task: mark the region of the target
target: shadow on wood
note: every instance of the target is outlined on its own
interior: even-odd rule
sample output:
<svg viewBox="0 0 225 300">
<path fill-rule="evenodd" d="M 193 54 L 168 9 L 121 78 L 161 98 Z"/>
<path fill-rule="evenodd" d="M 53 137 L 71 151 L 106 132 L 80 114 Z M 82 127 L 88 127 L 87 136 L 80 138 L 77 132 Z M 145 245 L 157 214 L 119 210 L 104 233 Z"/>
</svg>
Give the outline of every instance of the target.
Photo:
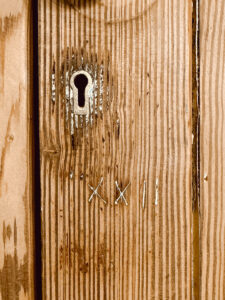
<svg viewBox="0 0 225 300">
<path fill-rule="evenodd" d="M 64 2 L 69 4 L 77 8 L 84 8 L 84 7 L 97 4 L 102 5 L 102 1 L 98 0 L 64 0 Z"/>
</svg>

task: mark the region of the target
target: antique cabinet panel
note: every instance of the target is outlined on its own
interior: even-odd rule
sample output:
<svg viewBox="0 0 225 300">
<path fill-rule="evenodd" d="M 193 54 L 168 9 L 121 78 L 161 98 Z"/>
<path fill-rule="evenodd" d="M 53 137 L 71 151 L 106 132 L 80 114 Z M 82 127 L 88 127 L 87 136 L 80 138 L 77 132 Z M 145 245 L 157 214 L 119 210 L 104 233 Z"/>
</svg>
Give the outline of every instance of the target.
<svg viewBox="0 0 225 300">
<path fill-rule="evenodd" d="M 192 124 L 191 59 L 192 53 L 191 38 L 191 1 L 177 0 L 167 1 L 161 0 L 83 1 L 41 0 L 39 4 L 39 65 L 41 181 L 43 299 L 191 299 L 192 256 L 191 233 L 192 211 L 191 188 Z M 89 115 L 79 115 L 75 108 L 76 97 L 70 84 L 71 76 L 78 71 L 88 72 L 92 80 L 92 90 L 89 94 Z M 96 187 L 98 194 L 92 195 Z"/>
</svg>

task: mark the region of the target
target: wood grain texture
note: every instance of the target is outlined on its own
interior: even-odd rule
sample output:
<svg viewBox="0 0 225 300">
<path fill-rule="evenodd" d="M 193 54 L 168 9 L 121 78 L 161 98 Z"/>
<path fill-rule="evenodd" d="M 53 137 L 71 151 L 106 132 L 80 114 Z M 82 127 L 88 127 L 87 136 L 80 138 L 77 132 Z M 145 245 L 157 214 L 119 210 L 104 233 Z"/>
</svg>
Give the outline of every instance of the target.
<svg viewBox="0 0 225 300">
<path fill-rule="evenodd" d="M 29 55 L 30 43 L 29 21 L 30 15 L 30 9 L 29 2 L 25 0 L 16 0 L 10 1 L 0 0 L 0 21 L 0 121 L 1 125 L 0 136 L 0 300 L 18 300 L 33 299 L 33 288 L 34 284 L 33 271 L 33 237 L 32 230 L 33 226 L 32 219 L 32 183 L 31 144 L 30 105 L 31 101 L 30 90 L 30 59 Z"/>
<path fill-rule="evenodd" d="M 201 299 L 225 299 L 225 284 L 224 280 L 225 276 L 224 264 L 225 242 L 225 205 L 224 200 L 225 194 L 224 173 L 225 164 L 224 149 L 225 145 L 224 128 L 225 109 L 224 111 L 225 91 L 225 78 L 224 74 L 225 68 L 225 29 L 225 4 L 223 0 L 216 1 L 202 1 L 200 9 L 201 20 L 200 27 L 200 48 L 201 58 L 200 62 L 201 78 L 200 84 L 201 88 L 201 203 L 201 295 Z"/>
<path fill-rule="evenodd" d="M 190 299 L 192 292 L 191 284 L 192 264 L 191 227 L 192 223 L 191 180 L 192 133 L 191 58 L 191 1 L 182 0 L 84 1 L 40 0 L 39 5 L 40 102 L 41 183 L 42 189 L 43 299 Z M 68 92 L 68 79 L 76 69 L 87 69 L 96 81 L 92 112 L 88 120 L 73 115 L 73 100 Z M 115 204 L 118 193 L 115 182 L 123 189 L 130 183 L 125 195 L 129 205 Z M 96 188 L 102 176 L 104 181 L 97 191 L 108 203 L 107 205 L 96 195 L 90 204 L 88 200 L 92 193 L 88 184 Z M 143 209 L 144 182 L 146 182 L 145 204 Z"/>
</svg>

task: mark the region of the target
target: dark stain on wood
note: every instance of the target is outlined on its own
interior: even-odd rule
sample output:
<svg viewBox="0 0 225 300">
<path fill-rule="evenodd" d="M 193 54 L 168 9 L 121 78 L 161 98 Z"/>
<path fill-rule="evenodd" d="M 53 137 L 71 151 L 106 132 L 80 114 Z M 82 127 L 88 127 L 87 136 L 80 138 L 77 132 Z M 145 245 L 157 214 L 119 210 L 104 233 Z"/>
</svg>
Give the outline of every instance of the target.
<svg viewBox="0 0 225 300">
<path fill-rule="evenodd" d="M 65 244 L 61 244 L 61 245 L 59 249 L 60 257 L 60 269 L 63 269 L 64 265 L 72 269 L 72 265 L 69 265 L 69 257 L 72 257 L 74 253 L 77 255 L 78 263 L 80 272 L 84 273 L 84 274 L 89 272 L 90 261 L 86 260 L 85 258 L 85 254 L 84 249 L 83 249 L 77 245 L 69 247 L 68 243 L 66 241 Z M 98 269 L 102 266 L 105 267 L 106 265 L 106 254 L 108 250 L 106 249 L 106 245 L 103 243 L 99 245 L 99 246 L 95 253 L 97 260 L 97 262 L 96 266 Z M 90 258 L 93 259 L 93 258 L 94 257 Z M 110 272 L 110 267 L 109 270 Z"/>
<path fill-rule="evenodd" d="M 87 6 L 95 5 L 97 4 L 102 5 L 102 1 L 100 0 L 64 0 L 64 2 L 72 6 L 73 7 L 79 8 L 79 9 L 83 8 Z"/>
<path fill-rule="evenodd" d="M 3 221 L 3 237 L 4 249 L 5 247 L 6 241 L 7 239 L 10 240 L 12 235 L 12 230 L 10 225 L 9 223 L 6 227 L 5 221 Z M 15 236 L 15 232 L 14 234 L 14 241 L 18 241 L 17 240 Z M 14 232 L 15 230 L 15 225 L 14 227 Z"/>
<path fill-rule="evenodd" d="M 64 241 L 64 244 L 61 245 L 59 250 L 60 256 L 60 269 L 62 269 L 64 265 L 68 266 L 69 261 L 68 257 L 69 259 L 69 251 L 68 238 L 65 243 Z"/>
<path fill-rule="evenodd" d="M 11 227 L 9 224 L 6 229 L 6 235 L 9 240 L 10 240 L 12 233 Z"/>
<path fill-rule="evenodd" d="M 22 287 L 23 289 L 25 294 L 27 293 L 28 289 L 28 265 L 27 256 L 28 255 L 24 256 L 23 263 L 19 264 L 16 250 L 15 248 L 14 255 L 6 254 L 4 257 L 4 263 L 3 267 L 0 271 L 0 290 L 2 298 L 2 300 L 15 300 L 19 299 L 19 293 Z"/>
<path fill-rule="evenodd" d="M 5 75 L 4 77 L 5 61 L 5 42 L 8 37 L 12 34 L 21 17 L 21 14 L 17 14 L 19 15 L 13 15 L 7 16 L 3 18 L 0 18 L 0 75 L 1 73 L 0 80 L 0 94 L 3 93 L 4 89 L 4 81 Z"/>
<path fill-rule="evenodd" d="M 80 272 L 85 273 L 87 273 L 89 270 L 89 262 L 85 261 L 85 254 L 83 249 L 76 245 L 75 244 L 75 248 L 74 249 L 78 256 L 78 263 Z"/>
<path fill-rule="evenodd" d="M 14 222 L 14 255 L 5 253 L 4 256 L 4 261 L 2 269 L 0 269 L 0 291 L 2 300 L 15 300 L 19 299 L 19 293 L 22 288 L 25 294 L 28 292 L 28 257 L 26 253 L 23 258 L 22 263 L 19 261 L 17 253 L 17 232 L 16 219 Z M 6 236 L 9 240 L 12 235 L 12 230 L 10 225 L 6 225 L 3 221 L 3 237 L 4 249 L 6 242 Z"/>
<path fill-rule="evenodd" d="M 4 263 L 3 267 L 0 271 L 0 290 L 2 298 L 2 300 L 15 300 L 19 299 L 19 293 L 22 287 L 23 289 L 25 294 L 27 293 L 28 289 L 28 262 L 27 255 L 24 256 L 23 263 L 19 264 L 16 248 L 15 247 L 14 254 L 15 255 L 5 254 L 4 257 Z"/>
<path fill-rule="evenodd" d="M 12 33 L 15 27 L 18 23 L 19 19 L 21 18 L 21 14 L 17 14 L 19 15 L 13 15 L 7 16 L 3 18 L 0 18 L 0 40 L 1 40 L 11 33 Z"/>
<path fill-rule="evenodd" d="M 87 19 L 91 19 L 92 21 L 97 22 L 101 20 L 99 19 L 93 18 L 93 20 L 90 16 L 90 14 L 86 13 L 86 10 L 96 5 L 99 7 L 101 7 L 104 12 L 107 10 L 109 11 L 113 11 L 115 9 L 122 9 L 125 11 L 132 11 L 132 1 L 131 1 L 127 3 L 123 3 L 119 4 L 118 2 L 116 3 L 112 0 L 109 4 L 107 1 L 99 0 L 62 0 L 63 3 L 70 6 L 76 10 L 80 13 L 84 15 Z M 149 0 L 148 3 L 144 9 L 138 13 L 136 13 L 130 17 L 128 18 L 123 17 L 123 18 L 108 19 L 104 19 L 104 17 L 102 20 L 105 24 L 110 25 L 117 23 L 124 23 L 136 20 L 137 19 L 142 17 L 148 13 L 148 11 L 156 7 L 157 0 L 153 1 Z"/>
</svg>

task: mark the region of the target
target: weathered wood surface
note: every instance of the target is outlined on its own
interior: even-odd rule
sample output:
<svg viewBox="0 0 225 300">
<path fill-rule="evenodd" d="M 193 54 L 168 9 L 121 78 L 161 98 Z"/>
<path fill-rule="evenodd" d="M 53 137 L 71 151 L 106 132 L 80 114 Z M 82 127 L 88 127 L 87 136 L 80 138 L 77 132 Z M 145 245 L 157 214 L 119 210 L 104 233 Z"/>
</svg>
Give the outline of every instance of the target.
<svg viewBox="0 0 225 300">
<path fill-rule="evenodd" d="M 201 299 L 225 299 L 225 271 L 224 267 L 225 263 L 225 201 L 225 150 L 225 128 L 224 124 L 225 112 L 225 78 L 224 74 L 225 70 L 225 4 L 224 0 L 216 1 L 201 1 L 200 14 L 200 54 L 200 69 L 201 79 L 200 83 L 201 93 L 201 156 L 201 200 L 200 204 L 201 220 Z"/>
<path fill-rule="evenodd" d="M 30 68 L 29 51 L 30 47 L 29 18 L 29 1 L 23 0 L 0 0 L 0 115 L 0 222 L 0 300 L 33 299 L 33 288 L 34 284 L 33 271 L 32 205 L 32 189 L 31 185 L 32 175 L 31 160 L 30 119 L 30 105 L 31 101 L 30 92 Z"/>
<path fill-rule="evenodd" d="M 86 1 L 62 1 L 40 0 L 39 5 L 40 103 L 41 178 L 42 192 L 42 221 L 43 299 L 190 299 L 192 291 L 191 282 L 192 273 L 191 216 L 191 177 L 192 133 L 191 118 L 192 112 L 191 77 L 191 1 L 182 0 Z M 68 92 L 68 82 L 72 69 L 88 69 L 96 81 L 94 100 L 96 104 L 88 122 L 79 116 L 77 121 L 73 114 L 73 103 Z M 129 205 L 120 202 L 115 206 L 115 200 L 119 195 L 114 181 L 123 189 L 130 183 L 125 195 Z M 88 203 L 92 192 L 87 184 L 96 188 L 102 177 L 103 181 L 97 192 L 109 203 L 105 204 L 97 195 Z"/>
</svg>

